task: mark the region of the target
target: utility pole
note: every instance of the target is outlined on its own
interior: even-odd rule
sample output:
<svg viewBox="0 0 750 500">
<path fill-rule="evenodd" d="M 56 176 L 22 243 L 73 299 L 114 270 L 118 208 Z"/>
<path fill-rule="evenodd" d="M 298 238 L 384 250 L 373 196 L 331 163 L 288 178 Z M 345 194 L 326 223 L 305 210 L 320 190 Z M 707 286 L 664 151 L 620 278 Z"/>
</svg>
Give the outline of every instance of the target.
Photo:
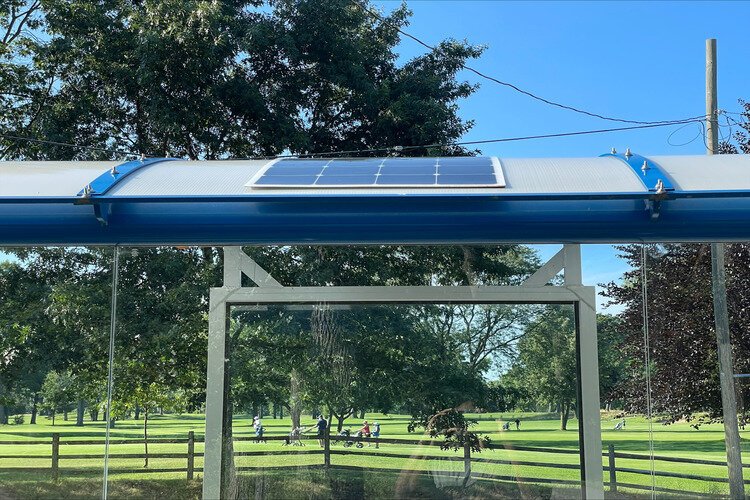
<svg viewBox="0 0 750 500">
<path fill-rule="evenodd" d="M 727 460 L 731 500 L 745 499 L 736 399 L 734 386 L 733 367 L 726 292 L 725 252 L 724 243 L 712 243 L 711 248 L 712 278 L 712 287 L 718 359 L 719 365 Z M 706 109 L 707 131 L 707 155 L 716 154 L 718 146 L 717 51 L 716 39 L 706 39 Z"/>
</svg>

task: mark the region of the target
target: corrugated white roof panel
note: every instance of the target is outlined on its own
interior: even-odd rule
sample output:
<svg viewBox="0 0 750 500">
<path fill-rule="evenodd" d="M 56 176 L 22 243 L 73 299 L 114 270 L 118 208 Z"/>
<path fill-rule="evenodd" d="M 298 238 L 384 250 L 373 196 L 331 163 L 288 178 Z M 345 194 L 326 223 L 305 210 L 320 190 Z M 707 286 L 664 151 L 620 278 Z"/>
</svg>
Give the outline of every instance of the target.
<svg viewBox="0 0 750 500">
<path fill-rule="evenodd" d="M 630 167 L 615 157 L 596 157 L 594 158 L 567 158 L 549 159 L 545 158 L 523 159 L 501 159 L 506 179 L 505 191 L 517 193 L 601 193 L 642 192 L 646 190 L 644 185 Z"/>
<path fill-rule="evenodd" d="M 654 156 L 648 157 L 655 162 L 670 176 L 679 190 L 690 191 L 739 190 L 750 190 L 750 155 L 736 155 L 677 156 Z"/>
<path fill-rule="evenodd" d="M 11 161 L 7 162 L 0 162 L 0 197 L 57 197 L 74 196 L 85 186 L 102 173 L 121 163 L 122 162 L 94 161 L 61 162 L 49 161 Z"/>
<path fill-rule="evenodd" d="M 270 162 L 269 160 L 228 160 L 226 161 L 175 161 L 163 162 L 144 167 L 130 174 L 110 190 L 108 194 L 113 196 L 206 195 L 236 195 L 244 193 L 244 186 L 259 170 Z"/>
</svg>

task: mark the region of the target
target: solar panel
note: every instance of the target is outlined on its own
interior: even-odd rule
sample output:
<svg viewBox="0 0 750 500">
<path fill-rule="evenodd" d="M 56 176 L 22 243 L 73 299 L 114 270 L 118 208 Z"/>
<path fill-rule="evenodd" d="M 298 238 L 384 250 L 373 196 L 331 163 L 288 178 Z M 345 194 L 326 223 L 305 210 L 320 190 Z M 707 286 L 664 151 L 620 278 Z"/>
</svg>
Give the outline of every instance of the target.
<svg viewBox="0 0 750 500">
<path fill-rule="evenodd" d="M 283 188 L 308 189 L 331 188 L 395 188 L 399 187 L 414 188 L 431 188 L 466 187 L 489 188 L 505 187 L 499 160 L 487 157 L 449 157 L 447 158 L 374 158 L 352 159 L 282 159 L 265 168 L 248 186 L 255 188 Z"/>
</svg>

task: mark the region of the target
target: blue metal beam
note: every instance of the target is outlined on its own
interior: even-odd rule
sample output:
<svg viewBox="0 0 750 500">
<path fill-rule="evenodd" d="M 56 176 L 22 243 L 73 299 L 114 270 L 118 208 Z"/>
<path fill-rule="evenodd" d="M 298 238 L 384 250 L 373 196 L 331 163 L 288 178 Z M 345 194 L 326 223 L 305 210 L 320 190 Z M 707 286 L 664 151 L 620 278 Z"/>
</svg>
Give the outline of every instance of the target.
<svg viewBox="0 0 750 500">
<path fill-rule="evenodd" d="M 675 190 L 673 183 L 666 172 L 656 163 L 643 156 L 631 153 L 629 149 L 623 154 L 619 154 L 615 152 L 599 155 L 602 157 L 614 157 L 619 159 L 629 166 L 649 191 L 659 194 Z"/>
<path fill-rule="evenodd" d="M 87 198 L 101 196 L 105 194 L 126 177 L 132 173 L 147 166 L 166 161 L 172 161 L 176 158 L 148 158 L 144 159 L 130 161 L 117 166 L 99 176 L 78 192 L 78 197 Z"/>
</svg>

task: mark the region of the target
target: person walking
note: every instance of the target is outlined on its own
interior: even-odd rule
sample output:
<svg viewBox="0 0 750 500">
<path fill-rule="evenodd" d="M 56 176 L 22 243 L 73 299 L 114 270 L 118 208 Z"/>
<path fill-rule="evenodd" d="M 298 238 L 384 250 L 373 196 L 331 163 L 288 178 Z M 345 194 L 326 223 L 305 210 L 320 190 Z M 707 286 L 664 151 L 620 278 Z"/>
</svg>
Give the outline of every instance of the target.
<svg viewBox="0 0 750 500">
<path fill-rule="evenodd" d="M 324 440 L 326 436 L 326 432 L 328 427 L 328 423 L 321 413 L 318 418 L 316 425 L 317 429 L 317 435 L 320 447 L 324 447 Z"/>
<path fill-rule="evenodd" d="M 379 441 L 378 439 L 380 435 L 380 426 L 379 422 L 375 421 L 373 425 L 372 431 L 372 435 L 375 439 L 375 449 L 379 448 Z"/>
<path fill-rule="evenodd" d="M 516 418 L 515 421 L 516 429 L 519 430 L 520 430 L 520 419 Z"/>
</svg>

